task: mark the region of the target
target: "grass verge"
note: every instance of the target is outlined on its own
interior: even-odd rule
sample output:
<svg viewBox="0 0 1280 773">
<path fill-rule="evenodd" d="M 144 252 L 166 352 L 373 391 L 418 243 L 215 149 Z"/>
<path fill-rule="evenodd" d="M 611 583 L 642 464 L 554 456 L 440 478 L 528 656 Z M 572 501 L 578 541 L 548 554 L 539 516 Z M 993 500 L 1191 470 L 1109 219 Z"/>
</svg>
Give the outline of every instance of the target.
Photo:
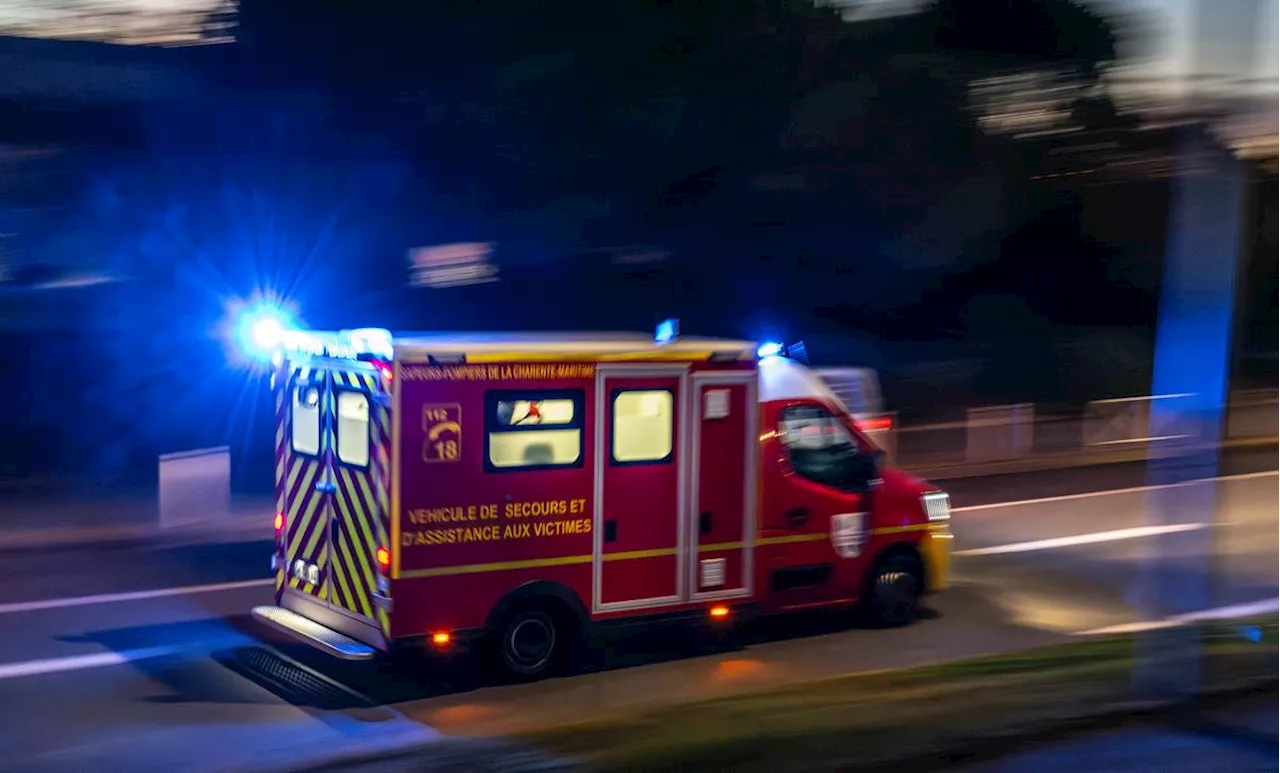
<svg viewBox="0 0 1280 773">
<path fill-rule="evenodd" d="M 1124 710 L 1129 704 L 1134 645 L 1132 636 L 1070 643 L 1026 652 L 898 670 L 858 674 L 554 727 L 523 734 L 516 739 L 555 755 L 576 758 L 592 769 L 612 771 L 812 771 L 883 765 L 910 756 L 939 755 L 980 742 L 1047 732 L 1093 716 Z M 1205 643 L 1204 677 L 1207 692 L 1236 689 L 1251 682 L 1275 681 L 1277 662 L 1277 617 L 1241 623 L 1214 623 L 1200 630 Z M 1245 634 L 1244 625 L 1255 626 L 1253 638 Z"/>
</svg>

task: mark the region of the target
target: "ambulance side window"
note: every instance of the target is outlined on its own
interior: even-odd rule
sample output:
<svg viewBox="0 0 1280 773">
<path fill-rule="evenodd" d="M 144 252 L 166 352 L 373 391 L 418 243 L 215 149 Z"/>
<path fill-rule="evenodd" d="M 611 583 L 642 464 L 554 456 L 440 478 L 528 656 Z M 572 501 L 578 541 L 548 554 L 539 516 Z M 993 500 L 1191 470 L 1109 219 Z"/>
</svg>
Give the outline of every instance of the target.
<svg viewBox="0 0 1280 773">
<path fill-rule="evenodd" d="M 653 390 L 614 390 L 612 397 L 612 436 L 611 440 L 612 460 L 615 464 L 661 463 L 671 460 L 673 447 L 674 399 L 671 391 L 663 389 Z"/>
<path fill-rule="evenodd" d="M 781 443 L 787 451 L 792 468 L 800 476 L 818 483 L 842 489 L 848 484 L 853 461 L 858 452 L 858 444 L 838 418 L 819 406 L 801 405 L 784 408 L 780 414 L 778 430 Z"/>
<path fill-rule="evenodd" d="M 362 392 L 342 390 L 336 392 L 337 421 L 336 426 L 336 449 L 338 460 L 345 464 L 362 468 L 367 467 L 370 455 L 369 422 L 369 400 L 367 395 Z"/>
<path fill-rule="evenodd" d="M 318 386 L 306 384 L 297 384 L 292 391 L 291 422 L 291 445 L 294 452 L 314 456 L 319 454 L 321 447 L 321 430 L 320 391 Z"/>
<path fill-rule="evenodd" d="M 516 391 L 494 390 L 486 393 L 485 440 L 485 468 L 492 472 L 581 466 L 583 458 L 582 447 L 584 390 L 528 390 Z"/>
</svg>

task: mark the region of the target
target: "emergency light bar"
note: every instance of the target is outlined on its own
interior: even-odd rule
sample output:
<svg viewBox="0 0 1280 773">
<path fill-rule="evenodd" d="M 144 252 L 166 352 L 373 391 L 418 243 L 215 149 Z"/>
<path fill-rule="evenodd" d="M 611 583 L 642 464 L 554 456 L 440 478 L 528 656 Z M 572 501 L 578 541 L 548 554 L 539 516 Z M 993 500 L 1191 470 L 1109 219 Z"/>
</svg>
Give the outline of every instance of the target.
<svg viewBox="0 0 1280 773">
<path fill-rule="evenodd" d="M 359 359 L 367 356 L 388 359 L 393 357 L 392 335 L 387 329 L 363 328 L 333 332 L 289 330 L 282 334 L 277 351 L 284 353 L 340 359 Z"/>
<path fill-rule="evenodd" d="M 272 304 L 260 304 L 241 314 L 236 329 L 240 347 L 253 358 L 277 360 L 284 355 L 289 354 L 345 359 L 378 358 L 390 360 L 393 356 L 393 339 L 389 330 L 378 328 L 363 328 L 333 332 L 309 331 L 296 324 L 286 311 Z"/>
</svg>

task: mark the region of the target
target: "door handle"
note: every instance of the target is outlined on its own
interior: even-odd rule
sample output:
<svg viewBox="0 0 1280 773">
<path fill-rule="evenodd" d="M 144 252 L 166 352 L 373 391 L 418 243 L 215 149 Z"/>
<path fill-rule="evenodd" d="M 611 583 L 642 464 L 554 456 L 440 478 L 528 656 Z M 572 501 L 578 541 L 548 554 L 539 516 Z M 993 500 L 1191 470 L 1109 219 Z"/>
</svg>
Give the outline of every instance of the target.
<svg viewBox="0 0 1280 773">
<path fill-rule="evenodd" d="M 337 488 L 335 483 L 331 482 L 319 482 L 315 484 L 315 491 L 326 494 L 331 494 L 336 493 Z"/>
<path fill-rule="evenodd" d="M 604 542 L 609 543 L 616 541 L 617 535 L 617 524 L 616 520 L 608 520 L 604 522 Z"/>
<path fill-rule="evenodd" d="M 699 521 L 699 535 L 706 535 L 710 533 L 712 529 L 712 512 L 704 512 L 700 514 Z"/>
<path fill-rule="evenodd" d="M 804 508 L 797 508 L 786 512 L 785 517 L 791 526 L 797 527 L 806 523 L 810 515 L 810 511 Z"/>
<path fill-rule="evenodd" d="M 331 522 L 331 531 L 332 539 L 337 540 L 339 537 L 341 528 L 339 519 L 334 517 Z"/>
</svg>

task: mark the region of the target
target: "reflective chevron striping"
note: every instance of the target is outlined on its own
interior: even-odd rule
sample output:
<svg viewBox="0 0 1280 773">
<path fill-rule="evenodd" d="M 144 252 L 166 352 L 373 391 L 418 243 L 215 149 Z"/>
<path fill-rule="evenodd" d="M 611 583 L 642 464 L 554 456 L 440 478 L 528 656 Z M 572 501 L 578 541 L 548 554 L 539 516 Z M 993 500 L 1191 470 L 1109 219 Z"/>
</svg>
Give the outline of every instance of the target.
<svg viewBox="0 0 1280 773">
<path fill-rule="evenodd" d="M 324 431 L 321 435 L 321 454 L 317 457 L 310 457 L 291 452 L 285 484 L 287 565 L 300 558 L 319 567 L 322 577 L 320 583 L 310 584 L 297 577 L 290 576 L 286 565 L 286 583 L 288 587 L 324 599 L 327 594 L 327 583 L 324 577 L 328 550 L 327 541 L 323 539 L 327 527 L 323 493 L 315 489 L 323 479 Z M 311 381 L 316 374 L 308 367 L 295 368 L 286 388 Z M 326 390 L 321 390 L 321 417 L 327 408 Z M 293 401 L 289 399 L 285 402 L 291 410 Z"/>
<path fill-rule="evenodd" d="M 375 619 L 385 635 L 390 633 L 390 616 L 373 603 L 380 571 L 375 558 L 378 547 L 388 545 L 390 485 L 390 419 L 386 404 L 377 400 L 383 382 L 376 372 L 315 369 L 300 365 L 284 378 L 277 393 L 276 462 L 277 502 L 287 521 L 283 540 L 287 562 L 276 575 L 277 584 L 316 596 L 357 615 Z M 369 424 L 370 460 L 365 470 L 348 466 L 335 458 L 336 396 L 339 390 L 357 390 L 370 396 Z M 321 447 L 317 457 L 303 456 L 292 451 L 290 423 L 294 406 L 290 390 L 298 384 L 327 384 L 320 395 Z M 321 567 L 323 578 L 315 587 L 291 575 L 288 565 L 298 558 Z M 317 490 L 318 484 L 332 483 L 331 493 Z"/>
<path fill-rule="evenodd" d="M 358 482 L 365 475 L 345 469 L 339 469 L 336 503 L 342 526 L 340 537 L 344 565 L 341 571 L 347 581 L 351 611 L 367 616 L 372 616 L 371 596 L 374 588 L 374 579 L 372 568 L 374 546 L 367 508 L 363 507 L 359 499 Z"/>
</svg>

